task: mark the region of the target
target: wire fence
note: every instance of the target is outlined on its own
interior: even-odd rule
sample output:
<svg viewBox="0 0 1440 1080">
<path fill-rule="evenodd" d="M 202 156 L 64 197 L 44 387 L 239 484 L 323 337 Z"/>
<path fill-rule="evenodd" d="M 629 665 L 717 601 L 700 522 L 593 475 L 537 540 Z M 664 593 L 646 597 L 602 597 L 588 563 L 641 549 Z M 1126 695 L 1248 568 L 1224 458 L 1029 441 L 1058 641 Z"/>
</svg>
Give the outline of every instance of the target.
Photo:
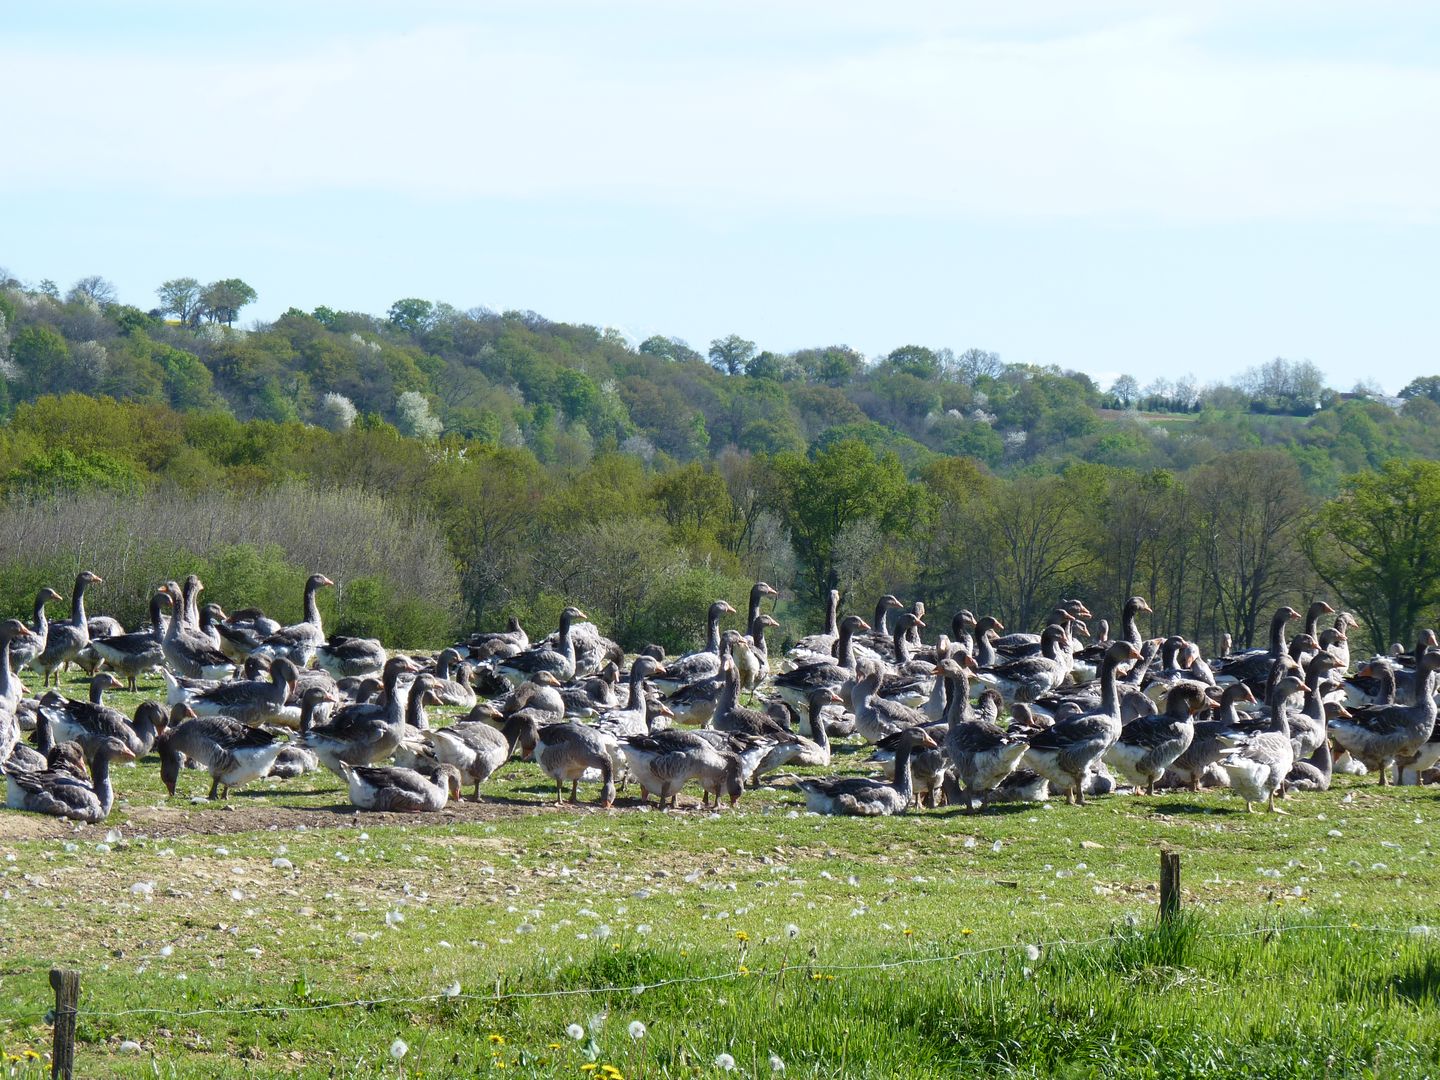
<svg viewBox="0 0 1440 1080">
<path fill-rule="evenodd" d="M 723 972 L 638 983 L 528 991 L 497 991 L 493 993 L 441 991 L 423 995 L 364 998 L 306 1005 L 279 1004 L 181 1010 L 161 1006 L 116 1010 L 79 1009 L 80 1018 L 108 1019 L 141 1016 L 162 1016 L 175 1019 L 214 1015 L 254 1015 L 279 1012 L 299 1013 L 447 1002 L 476 1002 L 495 1005 L 510 1001 L 556 998 L 576 998 L 615 994 L 636 995 L 659 989 L 767 977 L 778 978 L 790 973 L 827 974 L 887 971 L 958 962 L 977 957 L 1006 953 L 1023 953 L 1032 948 L 1042 951 L 1089 948 L 1116 942 L 1115 932 L 1087 939 L 1059 939 L 1051 941 L 1011 942 L 939 955 L 850 964 L 782 963 L 777 968 L 751 969 L 742 966 Z M 1340 932 L 1411 937 L 1430 934 L 1430 927 L 1300 923 L 1257 927 L 1234 931 L 1205 931 L 1208 939 L 1233 939 L 1321 932 Z"/>
</svg>

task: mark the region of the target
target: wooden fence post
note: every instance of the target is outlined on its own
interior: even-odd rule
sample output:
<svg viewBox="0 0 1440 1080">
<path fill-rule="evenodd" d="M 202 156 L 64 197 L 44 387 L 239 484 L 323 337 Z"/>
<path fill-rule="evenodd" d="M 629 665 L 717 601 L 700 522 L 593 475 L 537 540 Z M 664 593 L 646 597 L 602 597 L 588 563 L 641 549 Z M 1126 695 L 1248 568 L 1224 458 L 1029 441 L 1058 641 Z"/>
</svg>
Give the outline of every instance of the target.
<svg viewBox="0 0 1440 1080">
<path fill-rule="evenodd" d="M 52 1080 L 73 1080 L 74 1050 L 78 1001 L 80 986 L 80 974 L 76 971 L 52 969 L 49 974 L 49 981 L 56 994 L 54 1016 L 52 1066 Z"/>
<path fill-rule="evenodd" d="M 1179 914 L 1181 897 L 1180 856 L 1178 852 L 1170 851 L 1160 851 L 1160 874 L 1159 917 L 1162 922 L 1168 921 Z"/>
</svg>

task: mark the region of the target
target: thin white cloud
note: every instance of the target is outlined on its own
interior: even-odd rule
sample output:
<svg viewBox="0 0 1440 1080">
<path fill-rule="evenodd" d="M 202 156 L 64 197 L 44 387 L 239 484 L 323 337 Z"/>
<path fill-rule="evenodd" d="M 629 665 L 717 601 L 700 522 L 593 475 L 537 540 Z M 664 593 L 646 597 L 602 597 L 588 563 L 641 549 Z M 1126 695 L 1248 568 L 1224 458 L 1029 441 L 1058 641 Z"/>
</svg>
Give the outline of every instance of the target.
<svg viewBox="0 0 1440 1080">
<path fill-rule="evenodd" d="M 801 3 L 767 10 L 748 0 L 726 14 L 723 48 L 710 48 L 702 29 L 723 14 L 713 5 L 694 5 L 672 18 L 666 5 L 629 0 L 607 21 L 592 4 L 568 3 L 579 24 L 542 34 L 539 23 L 467 16 L 464 4 L 428 4 L 448 20 L 412 29 L 267 47 L 87 51 L 0 47 L 0 70 L 35 93 L 27 107 L 13 112 L 0 190 L 130 191 L 227 197 L 368 190 L 425 198 L 615 199 L 702 212 L 922 214 L 981 219 L 1084 218 L 1175 221 L 1296 220 L 1434 222 L 1440 212 L 1440 70 L 1384 62 L 1227 54 L 1205 43 L 1215 24 L 1148 16 L 1138 1 L 1090 4 L 1082 21 L 1057 2 L 1025 6 L 1021 14 L 981 16 L 991 4 L 900 3 L 888 34 L 876 34 L 876 5 Z M 766 34 L 795 35 L 808 18 L 823 48 L 766 48 Z"/>
</svg>

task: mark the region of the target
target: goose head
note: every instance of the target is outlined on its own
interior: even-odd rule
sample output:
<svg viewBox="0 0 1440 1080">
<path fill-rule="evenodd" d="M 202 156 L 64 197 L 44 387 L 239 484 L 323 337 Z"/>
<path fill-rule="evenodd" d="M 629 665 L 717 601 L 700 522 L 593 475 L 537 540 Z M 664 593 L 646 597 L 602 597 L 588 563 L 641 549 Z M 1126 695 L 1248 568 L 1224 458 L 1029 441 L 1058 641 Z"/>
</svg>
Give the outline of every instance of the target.
<svg viewBox="0 0 1440 1080">
<path fill-rule="evenodd" d="M 46 586 L 41 589 L 37 596 L 37 602 L 42 605 L 50 601 L 63 601 L 64 597 L 56 590 L 52 587 Z"/>
<path fill-rule="evenodd" d="M 327 576 L 319 573 L 311 574 L 307 581 L 307 588 L 312 589 L 317 589 L 323 587 L 331 587 L 335 586 L 335 582 Z"/>
</svg>

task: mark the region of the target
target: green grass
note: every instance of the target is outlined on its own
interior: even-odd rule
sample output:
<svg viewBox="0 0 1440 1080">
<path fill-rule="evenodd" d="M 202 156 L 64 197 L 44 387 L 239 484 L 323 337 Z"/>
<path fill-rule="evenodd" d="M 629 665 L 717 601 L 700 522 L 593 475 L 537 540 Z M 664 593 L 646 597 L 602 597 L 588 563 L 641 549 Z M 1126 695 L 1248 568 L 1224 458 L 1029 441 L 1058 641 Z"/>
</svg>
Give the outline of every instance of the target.
<svg viewBox="0 0 1440 1080">
<path fill-rule="evenodd" d="M 736 813 L 662 813 L 559 807 L 534 765 L 511 766 L 481 804 L 411 822 L 343 812 L 345 794 L 329 775 L 241 790 L 227 807 L 189 802 L 209 787 L 199 773 L 183 775 L 184 797 L 166 800 L 153 758 L 116 776 L 123 803 L 103 827 L 72 826 L 28 815 L 0 814 L 0 1045 L 8 1055 L 48 1049 L 49 967 L 74 966 L 84 973 L 77 1061 L 81 1076 L 581 1076 L 583 1064 L 613 1065 L 627 1077 L 717 1076 L 716 1055 L 732 1054 L 738 1075 L 770 1075 L 773 1052 L 792 1076 L 1427 1076 L 1440 1072 L 1440 950 L 1430 932 L 1440 880 L 1429 838 L 1438 811 L 1434 792 L 1345 781 L 1338 791 L 1288 801 L 1289 816 L 1249 815 L 1227 795 L 1103 798 L 1084 808 L 1019 806 L 972 817 L 945 810 L 880 821 L 812 818 L 789 788 L 748 793 Z M 1183 852 L 1184 918 L 1156 929 L 1158 849 Z M 402 1063 L 389 1056 L 395 1038 L 409 1044 Z M 637 1018 L 649 1028 L 638 1042 L 626 1030 Z"/>
</svg>

